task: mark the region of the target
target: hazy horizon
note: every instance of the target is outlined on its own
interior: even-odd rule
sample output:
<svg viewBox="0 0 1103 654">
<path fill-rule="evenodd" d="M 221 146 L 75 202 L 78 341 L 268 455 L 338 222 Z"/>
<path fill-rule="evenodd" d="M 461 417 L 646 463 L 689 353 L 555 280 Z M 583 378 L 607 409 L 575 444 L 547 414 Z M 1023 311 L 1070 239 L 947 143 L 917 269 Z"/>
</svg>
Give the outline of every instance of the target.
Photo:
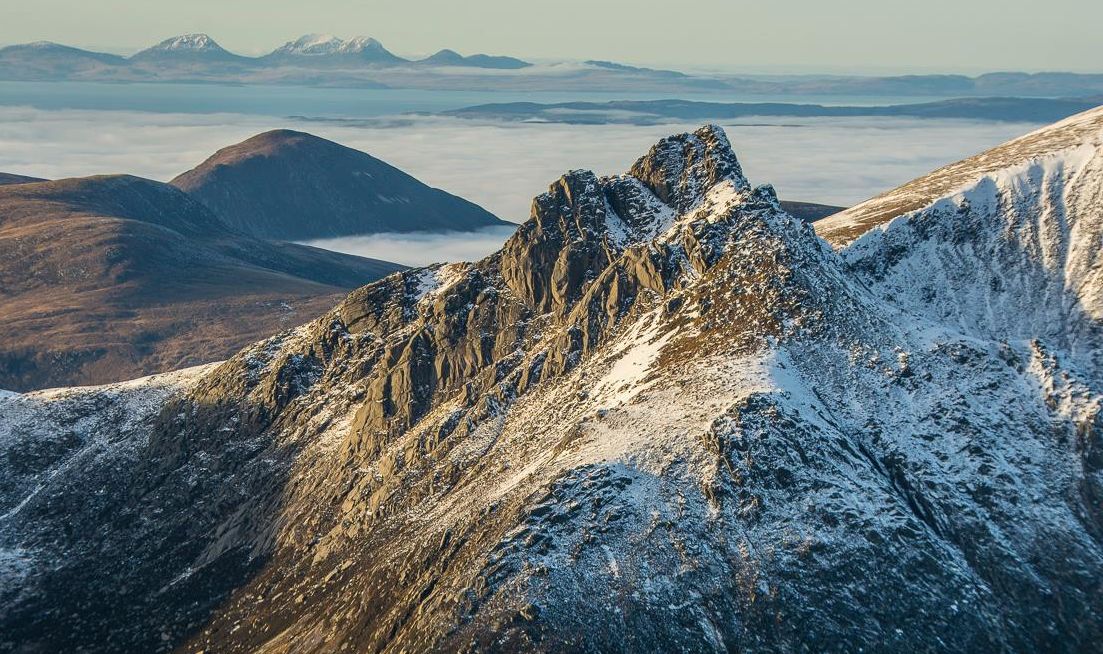
<svg viewBox="0 0 1103 654">
<path fill-rule="evenodd" d="M 587 3 L 580 0 L 563 0 L 544 10 L 500 0 L 484 0 L 459 4 L 433 0 L 403 7 L 348 0 L 325 0 L 311 4 L 244 0 L 234 3 L 199 0 L 171 6 L 128 0 L 87 3 L 70 0 L 43 0 L 6 9 L 0 29 L 0 45 L 46 40 L 125 55 L 181 33 L 207 33 L 228 50 L 248 55 L 263 54 L 305 33 L 327 33 L 346 38 L 358 35 L 374 36 L 397 54 L 422 57 L 443 48 L 517 56 L 535 61 L 605 59 L 642 65 L 749 74 L 839 74 L 978 73 L 1002 71 L 1101 72 L 1103 40 L 1097 37 L 1097 26 L 1103 22 L 1103 4 L 1077 0 L 1054 0 L 1043 13 L 1022 1 L 976 0 L 966 5 L 948 0 L 934 0 L 913 6 L 890 6 L 871 0 L 854 0 L 846 10 L 808 0 L 771 4 L 697 0 L 639 10 L 624 2 Z M 1046 42 L 1061 42 L 1062 48 L 1023 47 Z M 1024 10 L 1034 13 L 1029 23 L 1020 19 Z"/>
</svg>

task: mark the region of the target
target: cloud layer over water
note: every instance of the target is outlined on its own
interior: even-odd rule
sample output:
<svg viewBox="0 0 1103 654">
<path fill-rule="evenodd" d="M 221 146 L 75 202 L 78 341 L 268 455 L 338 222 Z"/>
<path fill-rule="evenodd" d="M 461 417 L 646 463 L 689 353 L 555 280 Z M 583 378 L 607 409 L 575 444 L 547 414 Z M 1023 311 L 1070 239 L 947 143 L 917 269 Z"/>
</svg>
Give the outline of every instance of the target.
<svg viewBox="0 0 1103 654">
<path fill-rule="evenodd" d="M 409 234 L 388 233 L 307 241 L 306 244 L 325 249 L 413 266 L 420 266 L 440 262 L 475 261 L 498 250 L 516 228 L 506 226 L 493 226 L 470 232 L 450 232 L 434 234 L 419 233 Z"/>
<path fill-rule="evenodd" d="M 0 107 L 0 171 L 54 177 L 126 172 L 165 181 L 194 166 L 218 149 L 265 130 L 280 127 L 304 130 L 368 152 L 431 184 L 475 201 L 508 221 L 527 219 L 531 199 L 568 169 L 589 168 L 602 175 L 622 172 L 661 136 L 692 129 L 698 125 L 614 126 L 479 123 L 459 119 L 425 118 L 366 127 L 235 114 L 176 114 L 117 111 L 58 110 Z M 1032 130 L 1035 125 L 963 121 L 864 118 L 792 120 L 763 125 L 724 125 L 752 183 L 773 183 L 782 198 L 845 205 L 853 204 L 943 165 Z"/>
</svg>

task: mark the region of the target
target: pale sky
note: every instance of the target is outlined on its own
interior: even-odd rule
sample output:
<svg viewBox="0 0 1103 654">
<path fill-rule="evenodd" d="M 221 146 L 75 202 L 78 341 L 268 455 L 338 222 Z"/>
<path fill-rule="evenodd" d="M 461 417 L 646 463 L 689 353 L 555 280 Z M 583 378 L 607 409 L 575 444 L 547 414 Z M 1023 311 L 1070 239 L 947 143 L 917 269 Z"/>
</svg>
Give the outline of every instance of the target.
<svg viewBox="0 0 1103 654">
<path fill-rule="evenodd" d="M 427 54 L 446 46 L 465 53 L 484 52 L 539 59 L 606 59 L 638 64 L 748 72 L 978 72 L 998 70 L 1059 70 L 1103 72 L 1103 1 L 1087 0 L 756 0 L 303 0 L 1 0 L 0 44 L 45 40 L 128 53 L 179 33 L 206 32 L 228 49 L 244 54 L 260 54 L 306 32 L 374 36 L 399 55 Z"/>
</svg>

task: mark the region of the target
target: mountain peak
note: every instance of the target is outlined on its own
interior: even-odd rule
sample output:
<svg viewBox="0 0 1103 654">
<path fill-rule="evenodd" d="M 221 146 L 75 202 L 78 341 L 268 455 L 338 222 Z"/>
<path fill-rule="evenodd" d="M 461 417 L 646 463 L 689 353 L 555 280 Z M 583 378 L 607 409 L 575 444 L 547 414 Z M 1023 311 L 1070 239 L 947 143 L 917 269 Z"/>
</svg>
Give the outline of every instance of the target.
<svg viewBox="0 0 1103 654">
<path fill-rule="evenodd" d="M 237 231 L 260 237 L 295 240 L 384 232 L 466 230 L 505 224 L 483 209 L 467 201 L 424 184 L 396 168 L 368 154 L 304 132 L 282 129 L 265 132 L 218 151 L 199 166 L 175 178 L 171 183 L 204 203 Z"/>
<path fill-rule="evenodd" d="M 157 62 L 172 61 L 176 60 L 193 62 L 203 60 L 236 61 L 245 59 L 226 50 L 207 34 L 195 33 L 175 36 L 164 40 L 151 47 L 134 54 L 130 59 L 138 61 L 148 60 Z"/>
<path fill-rule="evenodd" d="M 224 148 L 218 152 L 249 152 L 255 154 L 259 152 L 269 154 L 273 151 L 300 143 L 313 143 L 319 146 L 337 145 L 310 133 L 284 128 L 265 131 L 255 135 L 237 144 Z"/>
<path fill-rule="evenodd" d="M 313 55 L 330 54 L 336 52 L 344 42 L 334 35 L 312 33 L 304 35 L 293 41 L 287 43 L 279 48 L 277 52 L 290 54 L 305 55 Z"/>
<path fill-rule="evenodd" d="M 164 40 L 150 49 L 165 51 L 221 51 L 224 49 L 207 34 L 196 33 L 177 36 Z"/>
<path fill-rule="evenodd" d="M 383 63 L 398 63 L 404 60 L 387 50 L 379 40 L 366 36 L 359 36 L 346 40 L 329 34 L 307 34 L 294 41 L 288 42 L 271 54 L 281 56 L 326 57 L 357 56 L 372 61 Z"/>
<path fill-rule="evenodd" d="M 445 48 L 424 59 L 417 63 L 438 66 L 452 66 L 497 69 L 518 69 L 530 67 L 530 63 L 513 57 L 482 54 L 476 54 L 465 56 L 454 50 Z"/>
<path fill-rule="evenodd" d="M 343 42 L 342 51 L 347 52 L 362 52 L 368 50 L 380 50 L 384 49 L 382 43 L 378 40 L 372 37 L 364 36 L 358 36 Z"/>
<path fill-rule="evenodd" d="M 555 312 L 561 315 L 581 297 L 590 282 L 633 247 L 648 243 L 655 245 L 688 239 L 695 243 L 681 250 L 693 253 L 694 264 L 704 270 L 721 256 L 726 232 L 749 217 L 763 224 L 763 229 L 776 231 L 775 242 L 786 243 L 792 226 L 762 217 L 784 215 L 772 187 L 764 186 L 752 190 L 721 127 L 709 124 L 693 132 L 664 138 L 634 164 L 628 174 L 600 178 L 587 170 L 572 170 L 551 185 L 548 191 L 534 199 L 531 219 L 520 226 L 503 250 L 503 275 L 514 294 L 539 313 Z M 654 278 L 667 285 L 679 273 L 668 270 Z"/>
<path fill-rule="evenodd" d="M 717 125 L 708 124 L 691 133 L 686 133 L 665 138 L 652 147 L 649 153 L 635 162 L 628 174 L 641 181 L 665 203 L 680 211 L 687 210 L 699 201 L 707 191 L 723 180 L 731 181 L 738 192 L 750 191 L 750 184 L 744 176 L 739 162 L 723 129 Z"/>
<path fill-rule="evenodd" d="M 436 64 L 455 65 L 462 65 L 465 61 L 465 57 L 456 51 L 451 49 L 446 48 L 438 51 L 423 60 L 424 62 Z"/>
</svg>

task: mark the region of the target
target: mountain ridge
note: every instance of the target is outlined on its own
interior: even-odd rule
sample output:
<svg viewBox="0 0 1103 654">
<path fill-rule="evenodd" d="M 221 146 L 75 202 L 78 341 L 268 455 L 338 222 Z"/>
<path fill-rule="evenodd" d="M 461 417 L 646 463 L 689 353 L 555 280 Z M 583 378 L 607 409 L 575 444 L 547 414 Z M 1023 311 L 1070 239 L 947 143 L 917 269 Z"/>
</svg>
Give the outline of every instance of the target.
<svg viewBox="0 0 1103 654">
<path fill-rule="evenodd" d="M 1103 569 L 1103 385 L 1091 354 L 1101 343 L 1096 323 L 1081 316 L 1103 297 L 1096 276 L 1064 277 L 1064 265 L 1090 269 L 1092 249 L 1061 247 L 1072 234 L 1097 244 L 1103 218 L 1091 200 L 1103 189 L 1103 145 L 1077 167 L 1022 176 L 998 189 L 998 203 L 972 195 L 953 210 L 916 214 L 837 252 L 808 225 L 783 212 L 771 186 L 751 187 L 722 129 L 708 126 L 661 140 L 622 176 L 570 170 L 534 200 L 532 215 L 500 251 L 476 262 L 403 271 L 356 291 L 316 321 L 247 348 L 217 368 L 143 387 L 0 398 L 13 418 L 0 423 L 8 492 L 0 494 L 0 545 L 13 553 L 0 623 L 8 641 L 58 648 L 104 643 L 119 649 L 164 642 L 180 651 L 331 650 L 562 651 L 790 651 L 804 647 L 889 651 L 930 646 L 946 651 L 1080 651 L 1103 635 L 1099 570 Z M 912 276 L 925 262 L 953 292 L 928 294 Z M 985 298 L 1018 315 L 1013 325 L 984 320 Z M 1015 274 L 997 283 L 973 272 L 1003 263 Z M 88 431 L 58 429 L 76 416 L 96 426 Z M 103 554 L 127 546 L 126 560 Z M 130 418 L 105 429 L 122 409 Z"/>
<path fill-rule="evenodd" d="M 967 187 L 991 173 L 1023 160 L 1026 152 L 1033 158 L 1052 156 L 1065 149 L 1081 147 L 1085 139 L 1103 124 L 1103 111 L 1096 108 L 1075 115 L 998 146 L 968 159 L 949 165 L 849 209 L 818 225 L 817 229 L 823 237 L 837 247 L 847 244 L 878 226 L 916 209 L 937 198 Z"/>
<path fill-rule="evenodd" d="M 163 63 L 130 59 L 61 45 L 21 44 L 0 48 L 0 79 L 36 81 L 136 81 L 282 84 L 324 86 L 431 89 L 436 90 L 536 90 L 624 92 L 716 92 L 754 96 L 850 96 L 974 98 L 981 97 L 1054 98 L 1103 95 L 1103 75 L 1086 73 L 988 73 L 973 77 L 953 75 L 840 76 L 836 75 L 744 76 L 735 73 L 689 74 L 597 60 L 535 64 L 511 57 L 474 54 L 457 58 L 443 51 L 417 61 L 395 55 L 369 36 L 346 40 L 325 35 L 305 35 L 297 40 L 320 51 L 315 55 L 282 54 L 281 49 L 293 50 L 294 40 L 257 58 L 230 53 L 233 59 L 220 62 L 218 57 L 166 57 Z M 462 77 L 439 69 L 460 66 L 472 69 Z"/>
<path fill-rule="evenodd" d="M 513 57 L 478 54 L 464 56 L 451 49 L 443 49 L 419 61 L 416 63 L 452 66 L 509 69 L 517 69 L 531 67 L 531 63 Z"/>
<path fill-rule="evenodd" d="M 16 174 L 0 172 L 0 185 L 15 184 L 39 182 L 48 180 L 40 178 Z"/>
<path fill-rule="evenodd" d="M 355 60 L 371 64 L 385 64 L 389 65 L 410 63 L 407 59 L 399 57 L 388 50 L 376 39 L 369 37 L 356 37 L 346 40 L 331 35 L 309 34 L 287 43 L 261 58 L 263 60 L 272 59 L 291 58 L 300 62 L 310 60 L 320 61 L 327 58 Z"/>
</svg>

